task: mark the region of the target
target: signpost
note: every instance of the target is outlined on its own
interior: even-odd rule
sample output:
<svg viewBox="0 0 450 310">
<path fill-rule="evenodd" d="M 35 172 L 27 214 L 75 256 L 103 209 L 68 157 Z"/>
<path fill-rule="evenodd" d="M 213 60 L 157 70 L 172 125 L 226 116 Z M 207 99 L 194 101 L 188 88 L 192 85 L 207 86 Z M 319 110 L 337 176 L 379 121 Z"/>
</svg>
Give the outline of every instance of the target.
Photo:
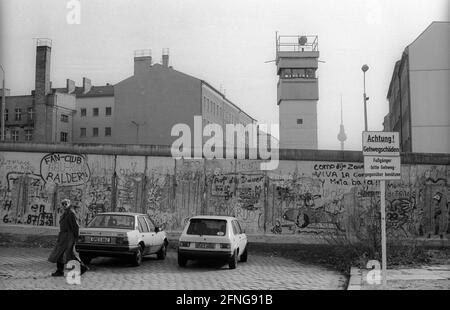
<svg viewBox="0 0 450 310">
<path fill-rule="evenodd" d="M 373 132 L 365 131 L 362 135 L 362 144 L 364 160 L 364 175 L 366 180 L 380 180 L 380 186 L 381 221 L 381 226 L 382 264 L 382 268 L 383 286 L 386 287 L 387 283 L 387 266 L 386 243 L 386 225 L 385 190 L 385 180 L 397 180 L 401 179 L 401 167 L 399 141 L 399 132 Z"/>
</svg>

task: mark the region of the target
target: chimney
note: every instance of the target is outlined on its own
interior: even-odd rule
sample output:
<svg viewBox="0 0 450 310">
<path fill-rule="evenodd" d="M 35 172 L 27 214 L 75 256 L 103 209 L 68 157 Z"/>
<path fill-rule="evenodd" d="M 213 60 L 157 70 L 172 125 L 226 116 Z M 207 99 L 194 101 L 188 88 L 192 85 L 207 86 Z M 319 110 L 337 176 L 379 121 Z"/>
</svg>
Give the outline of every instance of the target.
<svg viewBox="0 0 450 310">
<path fill-rule="evenodd" d="M 70 94 L 74 92 L 75 90 L 75 82 L 73 80 L 67 79 L 66 80 L 66 84 L 67 94 Z"/>
<path fill-rule="evenodd" d="M 49 39 L 37 39 L 36 53 L 35 88 L 35 103 L 46 103 L 46 95 L 50 93 L 50 87 L 51 89 L 50 80 L 50 65 L 51 47 L 52 41 Z"/>
<path fill-rule="evenodd" d="M 168 67 L 169 61 L 169 49 L 167 48 L 163 48 L 162 53 L 162 63 L 163 67 L 168 68 L 169 66 Z"/>
<path fill-rule="evenodd" d="M 152 64 L 151 50 L 149 49 L 145 49 L 143 50 L 136 50 L 134 53 L 134 75 L 140 75 L 148 71 Z"/>
<path fill-rule="evenodd" d="M 85 94 L 91 90 L 91 80 L 85 77 L 83 77 L 83 94 Z"/>
</svg>

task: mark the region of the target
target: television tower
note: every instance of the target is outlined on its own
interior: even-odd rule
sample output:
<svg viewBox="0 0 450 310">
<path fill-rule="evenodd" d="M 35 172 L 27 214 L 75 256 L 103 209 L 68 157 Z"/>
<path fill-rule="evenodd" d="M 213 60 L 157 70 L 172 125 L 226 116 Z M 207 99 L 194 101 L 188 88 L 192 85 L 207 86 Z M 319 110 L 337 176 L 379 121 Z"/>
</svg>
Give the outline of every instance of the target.
<svg viewBox="0 0 450 310">
<path fill-rule="evenodd" d="M 341 119 L 340 130 L 337 136 L 337 139 L 340 141 L 341 145 L 341 149 L 343 152 L 344 148 L 344 141 L 346 141 L 347 137 L 345 133 L 345 131 L 343 121 L 343 115 L 342 98 L 342 93 L 341 95 L 341 103 L 340 101 L 341 107 Z"/>
</svg>

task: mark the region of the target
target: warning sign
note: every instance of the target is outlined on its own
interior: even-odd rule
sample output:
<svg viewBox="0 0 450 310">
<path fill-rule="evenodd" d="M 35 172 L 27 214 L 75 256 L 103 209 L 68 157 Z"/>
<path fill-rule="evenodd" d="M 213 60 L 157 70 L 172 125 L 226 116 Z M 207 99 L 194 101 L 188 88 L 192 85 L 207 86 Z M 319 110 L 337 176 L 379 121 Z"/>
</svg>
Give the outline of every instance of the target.
<svg viewBox="0 0 450 310">
<path fill-rule="evenodd" d="M 390 157 L 368 156 L 364 156 L 364 171 L 365 179 L 376 180 L 396 180 L 401 179 L 401 166 L 400 157 Z"/>
<path fill-rule="evenodd" d="M 364 156 L 400 156 L 399 137 L 399 132 L 363 132 L 363 136 L 362 147 Z"/>
</svg>

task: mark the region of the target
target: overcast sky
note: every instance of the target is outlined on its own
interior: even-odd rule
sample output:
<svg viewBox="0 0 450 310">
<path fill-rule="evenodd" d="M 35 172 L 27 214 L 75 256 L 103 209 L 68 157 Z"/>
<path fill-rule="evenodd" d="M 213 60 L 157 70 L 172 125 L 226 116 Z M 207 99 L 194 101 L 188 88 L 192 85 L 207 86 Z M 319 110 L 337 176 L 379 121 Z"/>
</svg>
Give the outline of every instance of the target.
<svg viewBox="0 0 450 310">
<path fill-rule="evenodd" d="M 368 114 L 369 130 L 382 130 L 383 117 L 389 111 L 386 96 L 394 64 L 401 56 L 404 49 L 433 21 L 449 21 L 450 0 L 268 0 L 132 0 L 81 0 L 81 24 L 72 26 L 66 22 L 68 0 L 0 0 L 0 61 L 7 74 L 6 87 L 11 89 L 11 95 L 29 94 L 34 87 L 35 45 L 33 38 L 49 38 L 53 40 L 51 67 L 51 79 L 54 87 L 64 87 L 66 78 L 74 79 L 79 86 L 83 76 L 91 78 L 93 85 L 114 84 L 133 74 L 133 51 L 137 49 L 152 49 L 153 60 L 160 63 L 162 48 L 170 48 L 170 63 L 175 69 L 205 80 L 217 88 L 226 89 L 227 97 L 259 121 L 278 122 L 278 108 L 276 102 L 276 84 L 278 79 L 274 62 L 264 63 L 275 58 L 275 32 L 292 35 L 297 34 L 319 35 L 320 57 L 319 71 L 318 136 L 320 149 L 340 149 L 337 137 L 340 121 L 340 94 L 343 94 L 344 122 L 348 138 L 345 149 L 361 150 L 361 132 L 364 128 L 363 105 L 363 77 L 361 66 L 367 62 L 370 68 L 366 75 L 366 89 L 369 97 Z"/>
</svg>

